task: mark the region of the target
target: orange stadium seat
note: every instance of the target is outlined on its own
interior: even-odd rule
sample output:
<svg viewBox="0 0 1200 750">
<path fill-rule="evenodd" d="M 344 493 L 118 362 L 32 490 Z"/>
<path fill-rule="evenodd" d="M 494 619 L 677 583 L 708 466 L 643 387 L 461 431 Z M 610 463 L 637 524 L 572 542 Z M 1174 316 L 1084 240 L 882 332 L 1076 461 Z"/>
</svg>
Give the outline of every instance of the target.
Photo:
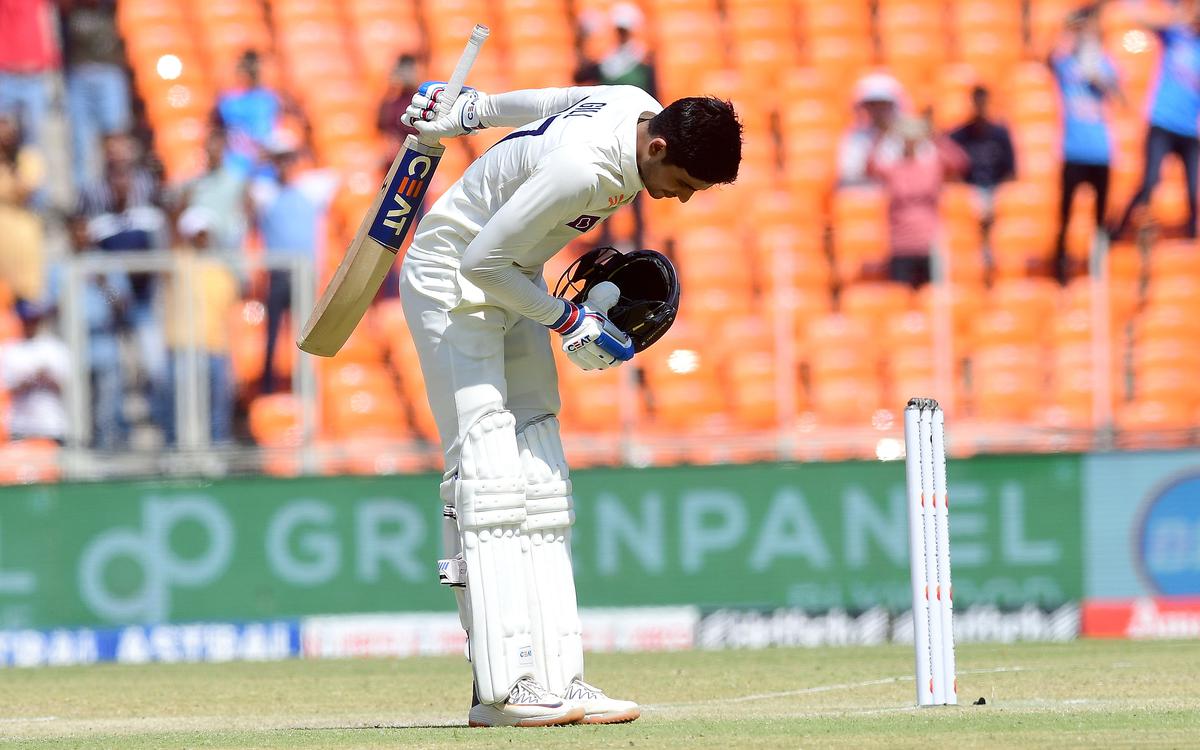
<svg viewBox="0 0 1200 750">
<path fill-rule="evenodd" d="M 60 447 L 51 439 L 31 438 L 0 444 L 0 484 L 18 484 L 56 482 L 61 478 L 61 469 L 59 465 Z"/>
<path fill-rule="evenodd" d="M 952 62 L 940 66 L 935 72 L 932 103 L 935 127 L 943 131 L 950 130 L 964 123 L 971 115 L 970 91 L 979 81 L 977 73 L 970 65 Z"/>
<path fill-rule="evenodd" d="M 842 289 L 839 302 L 839 309 L 851 317 L 861 319 L 868 324 L 875 335 L 881 333 L 890 319 L 901 316 L 911 308 L 913 301 L 913 293 L 911 287 L 895 282 L 885 281 L 861 282 L 848 285 Z"/>
<path fill-rule="evenodd" d="M 943 272 L 951 282 L 977 287 L 983 284 L 989 269 L 984 251 L 982 231 L 978 223 L 955 222 L 944 226 L 939 244 L 936 248 L 942 263 Z"/>
<path fill-rule="evenodd" d="M 255 300 L 244 300 L 230 312 L 229 321 L 230 343 L 230 356 L 235 381 L 241 389 L 258 381 L 262 375 L 265 353 L 266 329 L 266 311 L 262 302 Z"/>
<path fill-rule="evenodd" d="M 1108 307 L 1110 311 L 1113 325 L 1124 326 L 1134 314 L 1141 302 L 1140 282 L 1136 279 L 1111 279 L 1106 291 Z M 1063 293 L 1062 310 L 1078 310 L 1091 313 L 1093 282 L 1090 277 L 1079 277 L 1069 282 Z"/>
<path fill-rule="evenodd" d="M 831 313 L 813 319 L 807 329 L 803 332 L 805 348 L 809 351 L 821 351 L 829 347 L 850 346 L 866 353 L 874 347 L 873 331 L 865 322 L 840 313 Z"/>
<path fill-rule="evenodd" d="M 746 428 L 756 429 L 773 427 L 779 424 L 780 418 L 778 392 L 780 374 L 777 369 L 782 365 L 770 350 L 749 348 L 726 360 L 725 369 L 725 389 L 730 398 L 730 407 L 737 424 Z M 785 380 L 786 384 L 796 383 L 796 379 L 792 377 Z"/>
<path fill-rule="evenodd" d="M 997 219 L 991 231 L 991 241 L 996 273 L 1003 277 L 1016 277 L 1045 272 L 1049 266 L 1053 240 L 1053 226 L 1049 223 L 1030 218 Z"/>
<path fill-rule="evenodd" d="M 361 388 L 329 393 L 323 405 L 325 418 L 322 427 L 325 433 L 335 438 L 364 437 L 404 438 L 409 435 L 402 401 L 390 386 L 386 388 L 367 385 Z"/>
<path fill-rule="evenodd" d="M 1179 337 L 1160 337 L 1141 341 L 1134 347 L 1132 355 L 1132 366 L 1136 377 L 1138 373 L 1172 371 L 1184 374 L 1195 380 L 1200 374 L 1200 349 L 1196 348 L 1194 339 Z"/>
<path fill-rule="evenodd" d="M 562 409 L 559 415 L 564 431 L 588 434 L 618 434 L 622 429 L 621 403 L 628 402 L 633 405 L 631 415 L 636 415 L 638 395 L 632 383 L 626 384 L 626 375 L 620 367 L 598 372 L 584 372 L 561 356 L 556 354 L 558 365 L 559 391 L 562 396 Z"/>
<path fill-rule="evenodd" d="M 778 227 L 766 229 L 756 235 L 754 245 L 753 264 L 758 277 L 763 283 L 762 291 L 773 299 L 784 292 L 812 297 L 817 296 L 826 298 L 823 307 L 827 308 L 832 272 L 821 236 L 814 231 L 804 231 Z"/>
<path fill-rule="evenodd" d="M 929 314 L 923 310 L 907 310 L 886 316 L 882 332 L 882 339 L 885 352 L 889 353 L 904 349 L 927 349 L 932 346 L 933 338 L 932 322 Z"/>
<path fill-rule="evenodd" d="M 1004 370 L 993 372 L 984 370 L 974 375 L 974 416 L 985 420 L 1008 421 L 1026 421 L 1032 419 L 1039 411 L 1043 403 L 1044 385 L 1036 375 L 1020 370 Z"/>
<path fill-rule="evenodd" d="M 863 376 L 814 380 L 811 384 L 811 405 L 820 420 L 832 424 L 852 424 L 863 426 L 869 425 L 872 415 L 884 404 L 880 378 L 872 376 L 868 377 Z"/>
<path fill-rule="evenodd" d="M 976 284 L 956 282 L 948 285 L 927 284 L 916 291 L 916 308 L 928 314 L 935 330 L 939 319 L 947 314 L 952 323 L 950 333 L 957 340 L 961 338 L 964 342 L 969 337 L 974 320 L 986 301 L 985 290 Z"/>
<path fill-rule="evenodd" d="M 1061 35 L 1064 21 L 1070 13 L 1085 5 L 1088 0 L 1038 0 L 1029 4 L 1029 43 L 1027 49 L 1027 56 L 1037 60 L 1048 58 L 1054 44 Z"/>
<path fill-rule="evenodd" d="M 834 261 L 837 277 L 844 282 L 870 276 L 882 275 L 889 252 L 886 216 L 886 201 L 882 191 L 872 188 L 843 188 L 834 195 L 832 209 Z"/>
<path fill-rule="evenodd" d="M 994 309 L 981 312 L 975 317 L 973 335 L 975 347 L 982 347 L 1002 345 L 1026 345 L 1040 342 L 1045 332 L 1045 320 L 1032 311 L 1020 309 Z"/>
<path fill-rule="evenodd" d="M 1191 307 L 1194 312 L 1200 316 L 1200 276 L 1181 275 L 1163 276 L 1153 278 L 1146 291 L 1146 303 L 1150 306 L 1160 306 L 1177 305 Z"/>
<path fill-rule="evenodd" d="M 865 349 L 849 344 L 828 344 L 808 350 L 805 355 L 808 371 L 813 382 L 848 377 L 873 377 L 878 371 L 877 352 L 873 349 Z"/>
<path fill-rule="evenodd" d="M 250 403 L 248 418 L 250 434 L 259 445 L 266 446 L 299 445 L 301 439 L 301 428 L 300 405 L 296 396 L 289 393 L 277 393 L 255 397 Z"/>
<path fill-rule="evenodd" d="M 1053 281 L 1046 278 L 997 279 L 989 295 L 989 304 L 995 308 L 1028 312 L 1044 321 L 1052 320 L 1058 306 L 1060 287 Z"/>
<path fill-rule="evenodd" d="M 1188 305 L 1165 305 L 1148 306 L 1135 318 L 1133 329 L 1135 341 L 1139 343 L 1155 339 L 1164 338 L 1190 337 L 1193 341 L 1200 340 L 1200 320 L 1196 316 L 1194 306 Z"/>
<path fill-rule="evenodd" d="M 1161 278 L 1185 276 L 1191 278 L 1200 278 L 1200 253 L 1195 240 L 1164 240 L 1155 244 L 1149 252 L 1149 274 L 1152 281 Z"/>
<path fill-rule="evenodd" d="M 1117 412 L 1118 446 L 1126 449 L 1169 448 L 1182 447 L 1190 442 L 1189 433 L 1194 427 L 1191 414 L 1172 401 L 1138 399 L 1123 405 Z"/>
<path fill-rule="evenodd" d="M 642 368 L 649 390 L 648 399 L 651 424 L 658 428 L 675 429 L 702 429 L 722 424 L 725 420 L 726 400 L 716 370 L 716 363 L 698 348 L 666 348 L 660 355 L 658 346 L 641 354 Z"/>
</svg>

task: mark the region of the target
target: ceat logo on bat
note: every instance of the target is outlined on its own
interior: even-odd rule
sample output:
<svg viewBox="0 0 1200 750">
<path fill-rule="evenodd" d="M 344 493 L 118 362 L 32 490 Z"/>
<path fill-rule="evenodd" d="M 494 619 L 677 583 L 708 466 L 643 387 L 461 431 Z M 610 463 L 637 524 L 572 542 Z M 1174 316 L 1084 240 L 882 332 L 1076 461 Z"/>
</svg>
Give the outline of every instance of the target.
<svg viewBox="0 0 1200 750">
<path fill-rule="evenodd" d="M 583 214 L 572 221 L 565 225 L 580 232 L 585 232 L 592 228 L 599 219 L 599 216 Z"/>
<path fill-rule="evenodd" d="M 402 241 L 409 223 L 413 215 L 415 206 L 419 205 L 427 185 L 427 179 L 436 164 L 431 157 L 412 151 L 397 170 L 388 189 L 390 200 L 385 212 L 370 233 L 374 239 L 394 248 Z"/>
</svg>

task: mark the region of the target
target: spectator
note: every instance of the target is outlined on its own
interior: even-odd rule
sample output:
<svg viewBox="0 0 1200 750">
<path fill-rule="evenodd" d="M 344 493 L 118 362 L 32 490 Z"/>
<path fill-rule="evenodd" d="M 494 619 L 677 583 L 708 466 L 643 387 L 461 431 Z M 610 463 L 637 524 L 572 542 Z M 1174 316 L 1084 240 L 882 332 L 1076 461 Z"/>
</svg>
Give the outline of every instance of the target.
<svg viewBox="0 0 1200 750">
<path fill-rule="evenodd" d="M 1062 98 L 1063 126 L 1063 161 L 1058 232 L 1055 247 L 1055 276 L 1064 285 L 1073 274 L 1066 251 L 1066 234 L 1075 191 L 1082 184 L 1090 185 L 1095 192 L 1095 220 L 1097 229 L 1103 229 L 1107 206 L 1111 152 L 1110 138 L 1104 110 L 1105 99 L 1113 97 L 1121 98 L 1115 67 L 1103 50 L 1095 12 L 1079 12 L 1069 17 L 1064 37 L 1051 55 L 1049 63 L 1058 83 Z"/>
<path fill-rule="evenodd" d="M 1200 8 L 1192 9 L 1190 13 L 1182 6 L 1177 6 L 1175 22 L 1164 26 L 1147 25 L 1158 35 L 1162 48 L 1158 82 L 1152 101 L 1145 150 L 1144 172 L 1141 187 L 1130 203 L 1113 233 L 1117 237 L 1125 232 L 1136 209 L 1148 203 L 1160 176 L 1161 163 L 1168 153 L 1176 153 L 1183 163 L 1188 191 L 1189 218 L 1185 233 L 1188 238 L 1197 237 L 1197 173 L 1200 154 L 1197 121 L 1200 116 L 1200 24 Z"/>
<path fill-rule="evenodd" d="M 39 298 L 43 283 L 43 230 L 41 218 L 32 209 L 33 198 L 43 181 L 44 164 L 37 149 L 29 143 L 24 145 L 16 115 L 0 113 L 0 280 L 7 284 L 18 299 L 35 300 Z"/>
<path fill-rule="evenodd" d="M 211 129 L 204 143 L 208 169 L 205 173 L 186 182 L 173 195 L 173 210 L 181 214 L 184 210 L 194 207 L 203 208 L 222 219 L 212 229 L 211 240 L 216 248 L 226 251 L 241 251 L 247 229 L 247 221 L 244 198 L 245 192 L 245 176 L 228 164 L 225 153 L 225 140 L 220 130 Z"/>
<path fill-rule="evenodd" d="M 137 169 L 124 161 L 119 160 L 111 164 L 103 182 L 93 197 L 97 200 L 82 211 L 88 218 L 88 231 L 97 248 L 106 252 L 136 252 L 165 249 L 167 245 L 167 229 L 165 217 L 158 208 L 150 204 L 137 185 Z M 131 290 L 128 319 L 136 338 L 140 362 L 146 376 L 147 395 L 152 405 L 160 404 L 166 376 L 166 360 L 161 325 L 155 306 L 156 285 L 154 275 L 147 272 L 136 272 L 129 275 Z M 155 411 L 153 418 L 156 424 L 163 426 L 168 415 Z"/>
<path fill-rule="evenodd" d="M 961 176 L 969 166 L 968 156 L 950 138 L 940 137 L 930 142 L 928 125 L 923 119 L 905 118 L 896 123 L 894 131 L 900 142 L 901 150 L 898 158 L 889 162 L 878 159 L 879 149 L 871 149 L 866 169 L 868 177 L 880 181 L 887 196 L 888 206 L 890 245 L 889 278 L 918 287 L 931 279 L 931 256 L 939 227 L 939 196 L 945 178 Z"/>
<path fill-rule="evenodd" d="M 963 180 L 976 188 L 982 209 L 982 217 L 986 226 L 991 221 L 994 192 L 997 184 L 1015 177 L 1015 155 L 1009 132 L 1005 126 L 989 118 L 990 93 L 984 86 L 975 86 L 971 92 L 972 110 L 971 119 L 950 133 L 950 138 L 967 154 L 969 165 Z"/>
<path fill-rule="evenodd" d="M 657 98 L 655 70 L 649 59 L 647 48 L 636 36 L 645 21 L 642 12 L 633 2 L 619 2 L 611 8 L 610 17 L 617 40 L 617 47 L 601 60 L 598 67 L 600 85 L 631 85 L 642 89 L 652 96 Z M 633 215 L 633 234 L 632 241 L 636 250 L 643 247 L 644 223 L 642 195 L 640 190 L 630 201 L 629 208 Z M 601 232 L 597 239 L 599 245 L 612 245 L 612 222 L 606 222 L 601 227 Z M 584 70 L 578 70 L 576 74 L 589 74 Z"/>
<path fill-rule="evenodd" d="M 194 206 L 184 211 L 178 222 L 178 232 L 183 242 L 175 254 L 175 265 L 164 295 L 166 337 L 169 351 L 165 414 L 169 415 L 166 424 L 166 443 L 176 443 L 176 424 L 174 407 L 176 376 L 184 367 L 193 347 L 206 364 L 208 385 L 207 394 L 210 422 L 210 441 L 216 445 L 231 440 L 234 393 L 227 324 L 229 312 L 238 299 L 238 282 L 225 264 L 209 256 L 214 231 L 220 223 L 219 216 L 203 206 Z"/>
<path fill-rule="evenodd" d="M 622 2 L 612 6 L 610 15 L 617 37 L 617 47 L 602 59 L 599 65 L 600 83 L 604 85 L 634 85 L 656 97 L 655 71 L 648 58 L 648 53 L 644 44 L 636 38 L 636 32 L 641 28 L 644 18 L 640 9 L 634 3 Z"/>
<path fill-rule="evenodd" d="M 397 60 L 388 81 L 388 87 L 380 103 L 378 115 L 378 130 L 391 140 L 389 153 L 396 153 L 407 135 L 417 135 L 416 129 L 403 122 L 403 116 L 413 96 L 420 84 L 416 58 L 410 54 L 403 54 Z"/>
<path fill-rule="evenodd" d="M 128 82 L 124 68 L 124 54 L 116 26 L 115 0 L 59 0 L 66 73 L 66 90 L 74 156 L 74 176 L 76 188 L 80 190 L 92 181 L 98 172 L 94 164 L 99 136 L 125 132 L 130 127 L 130 98 Z"/>
<path fill-rule="evenodd" d="M 898 158 L 902 149 L 902 141 L 892 131 L 898 116 L 901 97 L 900 83 L 890 75 L 875 72 L 860 79 L 855 88 L 855 106 L 861 122 L 843 137 L 839 147 L 839 184 L 844 185 L 862 184 L 871 180 L 866 171 L 868 162 L 873 156 L 876 165 L 881 166 L 889 164 Z"/>
<path fill-rule="evenodd" d="M 244 175 L 251 175 L 257 167 L 261 148 L 275 130 L 281 115 L 281 102 L 277 94 L 261 85 L 261 63 L 258 53 L 253 50 L 246 50 L 237 64 L 237 85 L 235 89 L 223 93 L 219 96 L 215 113 L 216 121 L 226 134 L 228 147 L 226 158 L 228 164 L 236 171 Z"/>
<path fill-rule="evenodd" d="M 132 293 L 128 275 L 118 270 L 104 273 L 94 273 L 83 276 L 81 294 L 76 300 L 88 333 L 87 344 L 93 427 L 91 445 L 95 448 L 108 451 L 118 450 L 126 445 L 128 429 L 122 414 L 124 391 L 119 342 L 119 338 Z M 67 282 L 68 263 L 59 262 L 50 269 L 43 305 L 59 314 L 68 289 Z M 81 214 L 74 214 L 67 220 L 68 233 L 74 255 L 79 257 L 98 251 L 88 232 L 88 220 Z"/>
<path fill-rule="evenodd" d="M 276 177 L 260 177 L 251 184 L 248 197 L 254 208 L 262 243 L 268 257 L 278 259 L 298 258 L 314 265 L 317 259 L 324 215 L 336 186 L 336 179 L 321 171 L 305 172 L 301 166 L 298 145 L 285 138 L 277 138 L 268 143 L 267 151 L 274 166 Z M 273 392 L 275 387 L 272 367 L 276 342 L 283 315 L 290 307 L 292 298 L 291 275 L 288 270 L 271 270 L 268 275 L 267 312 L 267 334 L 261 390 L 264 394 Z"/>
<path fill-rule="evenodd" d="M 111 211 L 114 199 L 109 189 L 109 176 L 118 173 L 128 174 L 130 191 L 128 199 L 131 204 L 142 205 L 153 205 L 158 195 L 156 181 L 142 165 L 140 145 L 127 133 L 114 133 L 102 137 L 102 177 L 84 187 L 79 197 L 78 209 L 90 218 Z"/>
<path fill-rule="evenodd" d="M 0 347 L 0 383 L 9 391 L 11 399 L 8 412 L 8 433 L 12 439 L 52 439 L 62 445 L 67 435 L 68 422 L 63 392 L 72 374 L 69 349 L 53 329 L 53 317 L 36 302 L 22 301 L 17 304 L 23 330 L 23 338 Z"/>
<path fill-rule="evenodd" d="M 51 4 L 46 0 L 0 0 L 0 111 L 15 111 L 19 119 L 21 133 L 35 146 L 42 146 L 43 130 L 48 102 L 47 74 L 57 68 L 59 60 L 58 51 L 52 31 Z"/>
<path fill-rule="evenodd" d="M 603 22 L 603 15 L 598 11 L 590 9 L 582 9 L 579 14 L 579 19 L 574 39 L 574 44 L 576 59 L 576 66 L 572 76 L 573 84 L 577 86 L 586 86 L 599 85 L 601 81 L 601 72 L 599 63 L 589 51 L 589 40 L 593 38 Z"/>
</svg>

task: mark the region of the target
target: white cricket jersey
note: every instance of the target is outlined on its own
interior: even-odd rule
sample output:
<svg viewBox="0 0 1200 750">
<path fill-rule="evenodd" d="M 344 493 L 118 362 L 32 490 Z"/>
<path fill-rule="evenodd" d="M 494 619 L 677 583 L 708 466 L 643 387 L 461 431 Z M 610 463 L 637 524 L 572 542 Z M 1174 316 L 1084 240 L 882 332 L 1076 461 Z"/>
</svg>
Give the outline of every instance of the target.
<svg viewBox="0 0 1200 750">
<path fill-rule="evenodd" d="M 489 96 L 479 107 L 480 122 L 489 126 L 522 124 L 471 164 L 462 177 L 436 201 L 418 225 L 405 262 L 439 264 L 457 269 L 458 295 L 456 302 L 496 304 L 550 326 L 563 315 L 564 302 L 546 293 L 541 279 L 542 265 L 573 239 L 590 230 L 632 199 L 643 187 L 636 162 L 637 126 L 640 120 L 657 114 L 663 107 L 643 90 L 629 85 L 529 90 Z"/>
</svg>

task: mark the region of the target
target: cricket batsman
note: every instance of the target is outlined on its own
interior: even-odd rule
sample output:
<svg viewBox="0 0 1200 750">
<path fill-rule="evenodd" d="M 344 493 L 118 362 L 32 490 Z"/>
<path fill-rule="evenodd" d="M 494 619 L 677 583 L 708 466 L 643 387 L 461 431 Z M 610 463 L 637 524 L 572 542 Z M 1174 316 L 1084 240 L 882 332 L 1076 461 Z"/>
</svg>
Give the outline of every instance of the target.
<svg viewBox="0 0 1200 750">
<path fill-rule="evenodd" d="M 714 98 L 684 98 L 664 108 L 644 91 L 630 86 L 551 88 L 490 95 L 466 88 L 448 108 L 438 102 L 444 83 L 428 82 L 419 87 L 405 116 L 423 135 L 443 139 L 498 125 L 517 128 L 476 160 L 421 219 L 401 267 L 400 290 L 444 452 L 444 560 L 439 561 L 439 577 L 456 595 L 474 678 L 471 726 L 530 726 L 629 722 L 641 715 L 637 703 L 611 698 L 584 680 L 583 653 L 570 550 L 570 532 L 574 519 L 571 488 L 556 415 L 561 404 L 551 346 L 561 346 L 571 363 L 588 371 L 618 366 L 662 335 L 675 317 L 679 285 L 669 261 L 655 251 L 618 252 L 607 247 L 587 254 L 564 281 L 583 284 L 575 297 L 551 295 L 542 276 L 543 264 L 573 239 L 591 230 L 644 188 L 654 199 L 675 198 L 686 203 L 695 192 L 735 180 L 741 156 L 741 126 L 731 104 Z M 615 411 L 614 404 L 592 403 L 589 408 Z"/>
</svg>

